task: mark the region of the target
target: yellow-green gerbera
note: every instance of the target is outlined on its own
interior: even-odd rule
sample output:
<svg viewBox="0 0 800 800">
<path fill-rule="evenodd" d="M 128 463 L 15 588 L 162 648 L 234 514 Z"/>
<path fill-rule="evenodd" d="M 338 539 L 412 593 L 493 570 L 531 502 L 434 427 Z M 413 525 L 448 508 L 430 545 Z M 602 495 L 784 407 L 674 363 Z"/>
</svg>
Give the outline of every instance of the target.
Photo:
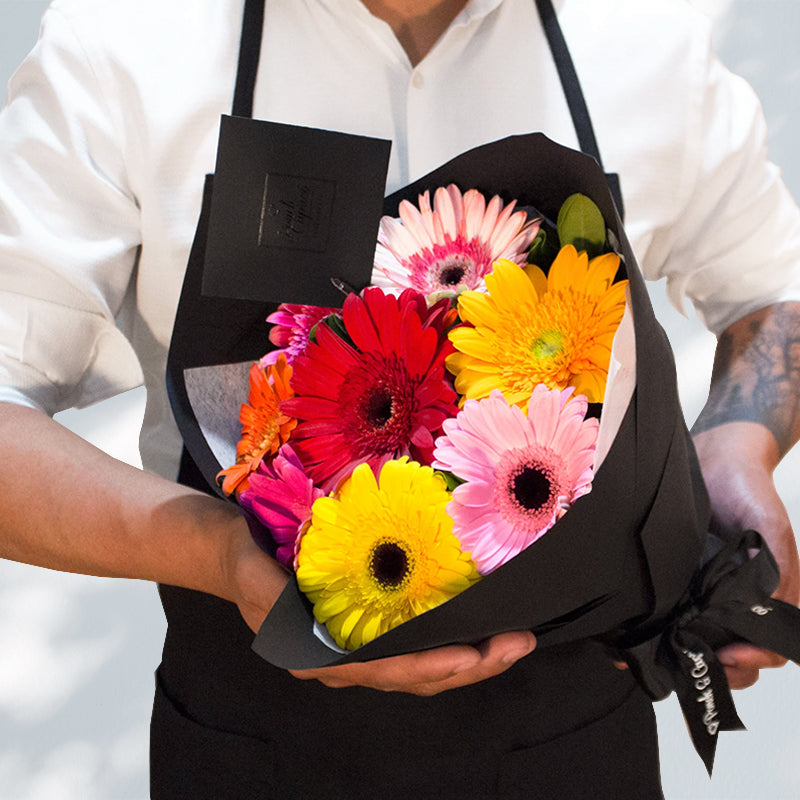
<svg viewBox="0 0 800 800">
<path fill-rule="evenodd" d="M 462 400 L 487 398 L 493 389 L 499 389 L 509 403 L 525 408 L 535 386 L 542 383 L 552 390 L 571 386 L 591 402 L 603 402 L 612 343 L 624 311 L 626 281 L 613 282 L 620 261 L 615 254 L 602 255 L 590 261 L 586 254 L 569 245 L 561 249 L 547 276 L 536 266 L 521 267 L 507 260 L 498 260 L 485 280 L 488 294 L 468 290 L 458 297 L 459 318 L 473 326 L 460 326 L 449 333 L 457 352 L 448 357 L 446 365 L 455 376 L 455 387 Z"/>
<path fill-rule="evenodd" d="M 312 600 L 316 620 L 325 624 L 338 646 L 352 650 L 468 588 L 479 576 L 469 554 L 462 552 L 445 509 L 450 497 L 443 479 L 432 470 L 404 457 L 384 464 L 378 482 L 368 464 L 359 464 L 335 497 L 324 497 L 314 501 L 311 524 L 301 541 L 296 575 L 300 589 Z"/>
</svg>

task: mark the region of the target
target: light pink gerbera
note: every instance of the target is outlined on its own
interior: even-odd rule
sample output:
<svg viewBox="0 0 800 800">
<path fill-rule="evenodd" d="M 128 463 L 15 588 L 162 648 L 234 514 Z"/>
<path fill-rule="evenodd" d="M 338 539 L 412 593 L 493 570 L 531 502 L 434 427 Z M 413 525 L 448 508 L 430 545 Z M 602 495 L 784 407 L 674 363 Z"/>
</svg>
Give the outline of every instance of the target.
<svg viewBox="0 0 800 800">
<path fill-rule="evenodd" d="M 488 574 L 530 545 L 550 529 L 576 499 L 590 491 L 593 474 L 592 465 L 599 424 L 596 419 L 585 419 L 587 401 L 584 395 L 570 396 L 574 389 L 550 390 L 540 383 L 535 388 L 528 404 L 528 417 L 518 406 L 509 406 L 499 389 L 483 400 L 468 400 L 457 417 L 443 422 L 444 435 L 436 440 L 433 467 L 451 472 L 465 482 L 455 488 L 447 510 L 454 521 L 454 532 L 465 551 L 469 551 L 481 574 Z"/>
<path fill-rule="evenodd" d="M 529 246 L 539 230 L 539 220 L 530 220 L 524 211 L 514 211 L 516 200 L 505 206 L 499 196 L 494 196 L 487 205 L 485 198 L 479 191 L 472 189 L 463 194 L 453 183 L 446 188 L 437 188 L 431 208 L 429 191 L 419 196 L 419 209 L 406 200 L 399 205 L 399 219 L 385 215 L 381 220 L 373 270 L 373 284 L 393 292 L 405 288 L 412 288 L 426 295 L 442 293 L 456 294 L 465 289 L 482 289 L 484 277 L 498 258 L 505 258 L 524 265 Z"/>
<path fill-rule="evenodd" d="M 304 471 L 301 463 L 290 446 L 286 443 L 269 466 L 262 462 L 257 471 L 251 475 L 248 487 L 239 497 L 239 503 L 268 528 L 274 542 L 278 545 L 276 559 L 287 566 L 293 566 L 299 539 L 305 525 L 311 518 L 312 505 L 317 498 L 324 496 L 324 491 L 315 487 Z M 265 547 L 258 537 L 254 537 L 259 545 Z"/>
<path fill-rule="evenodd" d="M 280 305 L 276 311 L 268 316 L 266 321 L 274 325 L 269 334 L 270 341 L 279 349 L 267 353 L 261 360 L 262 367 L 275 363 L 280 353 L 285 353 L 289 364 L 306 350 L 311 330 L 323 319 L 333 314 L 340 314 L 340 310 L 332 308 L 285 303 Z"/>
</svg>

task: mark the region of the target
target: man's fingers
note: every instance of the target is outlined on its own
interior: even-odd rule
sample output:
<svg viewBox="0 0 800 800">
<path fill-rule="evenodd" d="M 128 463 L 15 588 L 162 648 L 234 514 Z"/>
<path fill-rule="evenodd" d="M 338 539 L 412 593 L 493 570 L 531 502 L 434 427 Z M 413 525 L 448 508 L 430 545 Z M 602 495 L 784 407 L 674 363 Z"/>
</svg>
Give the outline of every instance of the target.
<svg viewBox="0 0 800 800">
<path fill-rule="evenodd" d="M 303 671 L 291 671 L 294 676 L 304 680 L 315 679 L 332 688 L 340 688 L 348 686 L 364 686 L 384 691 L 400 691 L 418 684 L 439 682 L 472 668 L 482 659 L 479 651 L 469 646 L 453 646 L 439 649 L 372 661 Z"/>
<path fill-rule="evenodd" d="M 504 672 L 519 660 L 532 652 L 536 644 L 535 636 L 527 632 L 513 632 L 498 635 L 482 643 L 478 649 L 480 660 L 472 666 L 436 684 L 430 684 L 422 688 L 422 693 L 431 694 L 476 683 Z"/>
<path fill-rule="evenodd" d="M 758 679 L 760 669 L 781 667 L 786 663 L 786 659 L 774 653 L 742 643 L 735 643 L 722 648 L 716 655 L 724 668 L 731 689 L 743 689 L 753 685 Z"/>
<path fill-rule="evenodd" d="M 754 668 L 758 669 L 781 667 L 786 664 L 787 659 L 775 653 L 743 643 L 736 643 L 725 646 L 718 651 L 717 656 L 721 664 L 726 667 Z"/>
<path fill-rule="evenodd" d="M 739 690 L 748 688 L 756 683 L 760 674 L 759 669 L 755 668 L 748 668 L 726 667 L 725 671 L 729 686 L 732 689 Z"/>
<path fill-rule="evenodd" d="M 452 646 L 368 662 L 312 670 L 292 671 L 294 676 L 305 680 L 316 679 L 333 689 L 350 686 L 364 686 L 384 691 L 402 691 L 425 696 L 477 682 L 501 672 L 529 653 L 535 647 L 535 637 L 527 632 L 512 632 L 493 637 L 478 648 L 466 646 Z"/>
</svg>

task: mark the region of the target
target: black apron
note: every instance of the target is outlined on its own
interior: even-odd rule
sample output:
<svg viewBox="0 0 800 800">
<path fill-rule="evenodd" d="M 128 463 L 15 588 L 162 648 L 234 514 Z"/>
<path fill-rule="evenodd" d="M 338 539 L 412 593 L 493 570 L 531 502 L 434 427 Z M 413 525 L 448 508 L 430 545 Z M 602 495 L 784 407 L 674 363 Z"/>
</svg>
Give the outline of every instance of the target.
<svg viewBox="0 0 800 800">
<path fill-rule="evenodd" d="M 233 604 L 203 593 L 162 585 L 160 592 L 168 624 L 162 663 L 158 669 L 151 732 L 151 797 L 155 800 L 245 800 L 389 800 L 412 797 L 424 800 L 538 798 L 657 800 L 662 797 L 653 706 L 629 672 L 616 669 L 603 645 L 591 641 L 555 646 L 536 651 L 501 675 L 481 683 L 428 698 L 356 688 L 334 690 L 312 681 L 300 681 L 264 661 L 251 650 L 253 636 Z M 582 149 L 599 160 L 599 153 L 582 93 L 550 0 L 536 2 L 555 59 Z M 246 0 L 233 114 L 250 117 L 263 20 L 263 0 Z M 212 182 L 209 178 L 190 260 L 204 260 Z M 184 456 L 178 480 L 203 490 L 209 490 L 197 468 Z M 261 337 L 269 350 L 263 314 L 258 323 L 237 333 L 243 338 Z M 621 214 L 621 197 L 615 175 L 608 180 Z M 216 341 L 226 351 L 235 343 Z"/>
</svg>

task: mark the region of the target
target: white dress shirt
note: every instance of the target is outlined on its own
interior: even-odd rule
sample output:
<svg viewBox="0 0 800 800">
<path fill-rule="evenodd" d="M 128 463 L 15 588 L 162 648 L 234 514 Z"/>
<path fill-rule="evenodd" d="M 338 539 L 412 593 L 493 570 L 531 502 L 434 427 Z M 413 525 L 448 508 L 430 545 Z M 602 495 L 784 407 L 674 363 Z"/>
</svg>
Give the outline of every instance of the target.
<svg viewBox="0 0 800 800">
<path fill-rule="evenodd" d="M 225 0 L 56 0 L 45 15 L 40 41 L 12 79 L 0 124 L 0 399 L 26 403 L 52 412 L 89 404 L 144 383 L 149 391 L 141 442 L 144 467 L 174 477 L 181 443 L 165 397 L 164 366 L 176 304 L 199 210 L 204 175 L 213 171 L 220 115 L 231 112 L 242 3 Z M 679 307 L 687 297 L 715 333 L 748 312 L 780 300 L 800 300 L 800 213 L 765 154 L 765 125 L 752 89 L 723 68 L 711 51 L 709 23 L 681 0 L 565 0 L 556 4 L 589 107 L 606 170 L 619 173 L 626 207 L 626 230 L 644 274 L 651 279 L 667 278 L 669 296 Z M 258 118 L 392 139 L 388 194 L 469 148 L 513 134 L 541 131 L 562 144 L 577 148 L 576 136 L 533 0 L 471 0 L 422 62 L 414 69 L 388 25 L 371 15 L 358 0 L 267 0 L 254 112 Z"/>
</svg>

